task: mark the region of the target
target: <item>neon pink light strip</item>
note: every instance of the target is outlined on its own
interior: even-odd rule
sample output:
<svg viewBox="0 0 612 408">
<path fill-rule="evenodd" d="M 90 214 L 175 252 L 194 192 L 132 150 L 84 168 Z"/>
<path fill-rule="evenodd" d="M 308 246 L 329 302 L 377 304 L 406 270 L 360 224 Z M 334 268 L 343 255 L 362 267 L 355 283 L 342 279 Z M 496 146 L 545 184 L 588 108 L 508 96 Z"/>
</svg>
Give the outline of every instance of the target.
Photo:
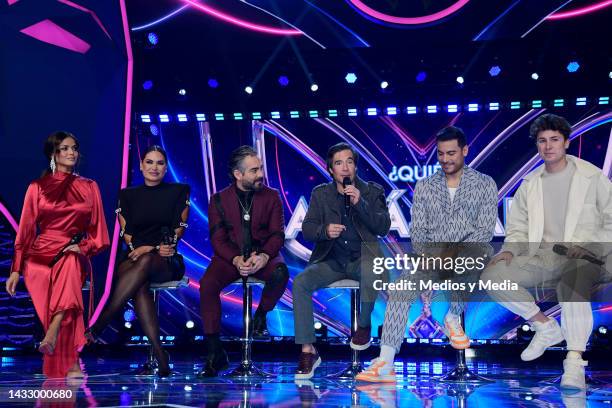
<svg viewBox="0 0 612 408">
<path fill-rule="evenodd" d="M 568 11 L 564 12 L 561 12 L 550 15 L 545 19 L 549 20 L 556 20 L 570 18 L 585 15 L 607 7 L 612 6 L 612 0 L 607 0 L 599 3 L 588 6 L 581 8 Z"/>
<path fill-rule="evenodd" d="M 184 2 L 196 8 L 201 11 L 226 22 L 245 28 L 264 33 L 279 35 L 303 35 L 301 31 L 293 29 L 281 29 L 252 23 L 237 18 L 205 5 L 193 0 L 181 0 Z"/>
<path fill-rule="evenodd" d="M 40 41 L 59 47 L 83 54 L 84 54 L 91 48 L 90 44 L 68 31 L 48 19 L 46 19 L 20 30 L 20 32 Z"/>
<path fill-rule="evenodd" d="M 59 2 L 71 7 L 72 7 L 84 12 L 89 13 L 103 31 L 110 40 L 112 38 L 98 17 L 96 13 L 91 10 L 84 7 L 69 0 L 58 0 Z"/>
<path fill-rule="evenodd" d="M 412 25 L 423 24 L 433 22 L 453 14 L 467 4 L 470 0 L 460 0 L 445 9 L 433 14 L 417 17 L 402 17 L 394 16 L 382 13 L 371 8 L 359 0 L 349 0 L 352 4 L 364 13 L 376 19 L 390 23 L 405 25 Z"/>
<path fill-rule="evenodd" d="M 16 233 L 18 230 L 18 224 L 16 221 L 5 206 L 1 203 L 0 204 L 0 211 L 8 221 L 11 226 L 15 231 Z"/>
<path fill-rule="evenodd" d="M 125 0 L 120 0 L 120 4 L 123 26 L 124 39 L 126 48 L 127 60 L 126 94 L 124 124 L 121 188 L 127 187 L 127 183 L 129 164 L 129 138 L 131 126 L 131 112 L 132 96 L 133 74 L 133 56 L 128 22 L 125 4 Z M 104 306 L 110 295 L 112 285 L 114 269 L 118 246 L 120 226 L 117 220 L 115 221 L 112 244 L 104 292 L 90 320 L 89 324 L 93 325 L 99 316 Z"/>
</svg>

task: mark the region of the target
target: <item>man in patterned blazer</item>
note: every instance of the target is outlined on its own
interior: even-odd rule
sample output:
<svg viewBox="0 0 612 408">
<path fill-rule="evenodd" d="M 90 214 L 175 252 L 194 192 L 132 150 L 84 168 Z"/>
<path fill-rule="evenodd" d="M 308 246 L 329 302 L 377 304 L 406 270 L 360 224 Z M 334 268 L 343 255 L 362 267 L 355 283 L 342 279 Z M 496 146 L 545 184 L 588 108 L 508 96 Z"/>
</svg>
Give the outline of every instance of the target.
<svg viewBox="0 0 612 408">
<path fill-rule="evenodd" d="M 411 221 L 410 232 L 413 249 L 417 254 L 428 253 L 449 243 L 482 243 L 473 245 L 481 256 L 483 247 L 491 254 L 493 249 L 489 244 L 493 236 L 498 214 L 497 210 L 498 189 L 492 178 L 466 166 L 465 158 L 468 153 L 468 147 L 464 133 L 460 128 L 450 126 L 443 129 L 436 135 L 438 160 L 442 169 L 429 177 L 418 182 L 415 189 L 411 211 Z M 416 290 L 390 290 L 383 328 L 380 356 L 373 360 L 369 368 L 358 375 L 357 380 L 373 382 L 395 382 L 394 360 L 403 340 L 411 304 L 420 296 L 418 285 Z M 462 328 L 459 316 L 464 306 L 454 292 L 451 307 L 445 317 L 445 330 L 452 346 L 458 349 L 469 348 L 469 339 Z M 404 269 L 398 280 L 414 280 L 416 276 L 426 276 L 427 271 L 418 271 L 413 275 L 414 271 Z M 457 256 L 457 251 L 450 246 L 437 255 L 442 259 Z"/>
</svg>

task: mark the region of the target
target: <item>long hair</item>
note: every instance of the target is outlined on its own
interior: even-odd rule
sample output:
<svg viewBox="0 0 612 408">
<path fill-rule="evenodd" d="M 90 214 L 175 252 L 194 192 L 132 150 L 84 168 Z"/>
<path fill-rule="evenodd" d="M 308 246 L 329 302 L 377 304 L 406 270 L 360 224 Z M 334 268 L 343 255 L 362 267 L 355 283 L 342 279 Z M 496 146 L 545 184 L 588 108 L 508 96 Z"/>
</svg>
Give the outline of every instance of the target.
<svg viewBox="0 0 612 408">
<path fill-rule="evenodd" d="M 77 138 L 72 133 L 65 131 L 56 131 L 49 135 L 44 143 L 43 152 L 47 160 L 47 163 L 50 163 L 51 159 L 58 151 L 58 149 L 62 142 L 67 138 L 72 138 L 75 142 L 77 146 L 79 146 L 79 142 Z M 48 165 L 46 169 L 43 171 L 42 176 L 48 175 L 52 173 L 50 166 Z M 81 160 L 82 155 L 79 151 L 78 159 L 74 169 L 76 172 L 76 169 Z"/>
</svg>

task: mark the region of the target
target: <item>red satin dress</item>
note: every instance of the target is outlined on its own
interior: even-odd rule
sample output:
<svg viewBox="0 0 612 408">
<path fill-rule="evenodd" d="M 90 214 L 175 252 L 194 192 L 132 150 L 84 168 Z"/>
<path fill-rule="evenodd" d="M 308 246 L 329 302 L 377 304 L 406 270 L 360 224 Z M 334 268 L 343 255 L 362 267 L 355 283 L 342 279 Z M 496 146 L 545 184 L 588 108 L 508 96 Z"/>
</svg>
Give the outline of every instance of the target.
<svg viewBox="0 0 612 408">
<path fill-rule="evenodd" d="M 79 353 L 85 344 L 82 288 L 86 275 L 91 272 L 90 258 L 109 246 L 109 240 L 99 188 L 93 180 L 67 173 L 57 172 L 34 181 L 28 187 L 15 244 L 15 249 L 11 271 L 16 271 L 22 274 L 37 314 L 46 332 L 54 314 L 64 310 L 64 315 L 53 354 L 43 356 L 43 372 L 48 378 L 65 377 L 68 371 L 78 360 Z M 68 252 L 52 267 L 48 266 L 55 256 L 78 231 L 87 233 L 79 245 L 81 253 Z"/>
</svg>

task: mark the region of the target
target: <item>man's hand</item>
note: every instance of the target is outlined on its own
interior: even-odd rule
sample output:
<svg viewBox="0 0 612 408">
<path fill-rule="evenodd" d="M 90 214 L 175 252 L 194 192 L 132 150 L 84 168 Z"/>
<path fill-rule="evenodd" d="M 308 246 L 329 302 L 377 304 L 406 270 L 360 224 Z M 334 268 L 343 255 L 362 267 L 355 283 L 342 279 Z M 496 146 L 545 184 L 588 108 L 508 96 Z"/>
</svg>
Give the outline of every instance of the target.
<svg viewBox="0 0 612 408">
<path fill-rule="evenodd" d="M 344 190 L 344 194 L 349 196 L 350 197 L 350 201 L 352 205 L 356 205 L 359 201 L 360 197 L 360 191 L 353 185 L 348 185 Z"/>
<path fill-rule="evenodd" d="M 329 224 L 326 229 L 326 233 L 329 238 L 332 239 L 338 238 L 345 229 L 346 231 L 346 226 L 345 226 L 341 224 Z"/>
<path fill-rule="evenodd" d="M 175 244 L 169 245 L 161 244 L 160 243 L 158 253 L 159 251 L 160 256 L 165 257 L 170 257 L 174 255 L 175 253 Z"/>
<path fill-rule="evenodd" d="M 510 265 L 511 262 L 513 258 L 513 254 L 508 251 L 504 251 L 497 254 L 491 259 L 490 264 L 490 265 L 494 265 L 502 260 L 506 262 L 506 265 Z"/>
<path fill-rule="evenodd" d="M 243 256 L 237 256 L 233 258 L 232 262 L 233 264 L 236 268 L 241 276 L 245 277 L 250 275 L 252 270 L 252 266 L 249 260 L 244 261 Z"/>
<path fill-rule="evenodd" d="M 257 254 L 254 250 L 250 257 L 246 262 L 247 265 L 250 265 L 251 269 L 249 274 L 253 274 L 255 273 L 267 265 L 268 260 L 269 262 L 269 256 L 264 253 Z"/>
<path fill-rule="evenodd" d="M 147 253 L 151 252 L 154 248 L 153 246 L 140 246 L 128 254 L 128 258 L 135 262 L 137 261 L 139 257 Z"/>
<path fill-rule="evenodd" d="M 584 248 L 577 245 L 574 245 L 569 248 L 568 249 L 566 256 L 569 258 L 582 258 L 585 256 L 591 256 L 595 257 L 595 255 L 589 251 Z"/>
<path fill-rule="evenodd" d="M 20 275 L 19 272 L 13 271 L 10 275 L 8 279 L 6 281 L 6 290 L 7 292 L 11 297 L 16 295 L 16 287 L 18 283 Z"/>
</svg>

